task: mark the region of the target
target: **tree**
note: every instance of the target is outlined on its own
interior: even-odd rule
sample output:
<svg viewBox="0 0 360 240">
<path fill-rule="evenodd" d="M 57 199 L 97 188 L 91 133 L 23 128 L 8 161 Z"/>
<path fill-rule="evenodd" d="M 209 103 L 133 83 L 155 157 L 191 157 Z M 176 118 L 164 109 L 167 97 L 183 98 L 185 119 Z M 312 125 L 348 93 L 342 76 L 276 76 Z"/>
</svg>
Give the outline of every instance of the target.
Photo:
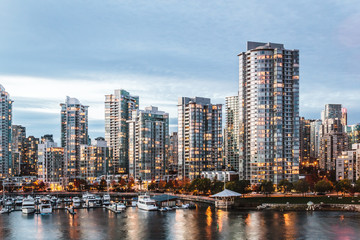
<svg viewBox="0 0 360 240">
<path fill-rule="evenodd" d="M 352 188 L 351 181 L 347 179 L 343 179 L 345 180 L 341 180 L 337 182 L 335 188 L 337 192 L 341 192 L 345 193 L 350 192 Z"/>
<path fill-rule="evenodd" d="M 98 191 L 102 191 L 107 187 L 107 183 L 105 179 L 103 178 L 102 178 L 99 185 L 98 186 Z"/>
<path fill-rule="evenodd" d="M 135 183 L 133 178 L 132 177 L 128 179 L 127 188 L 129 190 L 131 190 L 134 185 L 134 183 Z"/>
<path fill-rule="evenodd" d="M 316 192 L 320 192 L 324 193 L 332 190 L 333 186 L 332 185 L 328 180 L 324 179 L 319 181 L 315 184 L 315 190 Z"/>
<path fill-rule="evenodd" d="M 202 178 L 204 179 L 200 179 L 197 190 L 198 190 L 204 194 L 207 194 L 211 189 L 211 184 L 212 186 L 211 180 L 207 178 Z"/>
<path fill-rule="evenodd" d="M 214 194 L 215 194 L 222 191 L 224 187 L 224 183 L 216 180 L 214 180 L 211 187 L 211 193 Z"/>
<path fill-rule="evenodd" d="M 307 191 L 308 193 L 309 188 L 309 185 L 306 180 L 302 179 L 300 180 L 298 180 L 294 185 L 294 189 L 298 192 L 302 193 L 304 196 Z"/>
<path fill-rule="evenodd" d="M 251 191 L 250 187 L 251 185 L 249 180 L 235 180 L 237 181 L 232 181 L 227 183 L 226 186 L 227 189 L 243 194 L 245 194 Z"/>
<path fill-rule="evenodd" d="M 158 184 L 158 188 L 163 190 L 164 188 L 165 190 L 166 182 L 162 180 L 161 180 L 160 180 Z"/>
<path fill-rule="evenodd" d="M 278 187 L 278 190 L 285 193 L 288 192 L 290 192 L 293 188 L 294 187 L 293 184 L 286 179 L 284 179 L 280 181 L 277 187 Z"/>
<path fill-rule="evenodd" d="M 355 190 L 356 192 L 360 192 L 360 178 L 356 180 L 355 185 Z"/>
<path fill-rule="evenodd" d="M 260 191 L 268 196 L 270 194 L 274 191 L 274 186 L 272 181 L 269 181 L 265 180 L 261 182 L 260 187 Z"/>
</svg>

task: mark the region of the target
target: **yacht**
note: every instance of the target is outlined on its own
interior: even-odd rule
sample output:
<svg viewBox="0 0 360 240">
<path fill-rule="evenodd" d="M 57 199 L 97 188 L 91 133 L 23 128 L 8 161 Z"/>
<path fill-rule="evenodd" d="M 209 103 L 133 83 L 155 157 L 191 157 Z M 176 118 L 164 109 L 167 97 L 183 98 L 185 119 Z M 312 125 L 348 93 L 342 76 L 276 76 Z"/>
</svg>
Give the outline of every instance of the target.
<svg viewBox="0 0 360 240">
<path fill-rule="evenodd" d="M 22 208 L 22 213 L 27 214 L 31 214 L 35 212 L 35 203 L 34 199 L 30 196 L 27 196 L 27 197 L 23 199 Z"/>
<path fill-rule="evenodd" d="M 23 197 L 21 196 L 17 196 L 15 200 L 15 205 L 22 205 L 23 199 Z"/>
<path fill-rule="evenodd" d="M 110 203 L 110 199 L 111 199 L 109 194 L 105 194 L 103 197 L 103 205 L 109 205 Z"/>
<path fill-rule="evenodd" d="M 105 207 L 112 211 L 116 213 L 120 213 L 125 210 L 126 210 L 126 206 L 122 203 L 112 203 L 114 204 L 109 205 L 111 206 Z"/>
<path fill-rule="evenodd" d="M 73 199 L 72 200 L 74 205 L 78 205 L 81 204 L 81 199 L 78 197 L 73 197 Z"/>
<path fill-rule="evenodd" d="M 86 193 L 83 196 L 83 201 L 85 202 L 85 206 L 88 207 L 95 207 L 96 205 L 96 198 L 94 194 Z"/>
<path fill-rule="evenodd" d="M 137 207 L 140 209 L 148 211 L 153 211 L 158 210 L 158 208 L 155 204 L 155 201 L 150 198 L 151 197 L 146 194 L 144 195 L 139 196 L 137 204 Z"/>
<path fill-rule="evenodd" d="M 101 206 L 102 202 L 102 200 L 101 196 L 97 195 L 95 195 L 95 200 L 96 206 Z"/>
<path fill-rule="evenodd" d="M 52 212 L 52 210 L 51 199 L 47 197 L 43 197 L 42 199 L 41 197 L 39 209 L 40 209 L 40 214 L 44 215 L 45 214 L 51 214 Z"/>
<path fill-rule="evenodd" d="M 57 202 L 57 197 L 56 196 L 52 196 L 50 200 L 52 204 L 56 204 Z"/>
</svg>

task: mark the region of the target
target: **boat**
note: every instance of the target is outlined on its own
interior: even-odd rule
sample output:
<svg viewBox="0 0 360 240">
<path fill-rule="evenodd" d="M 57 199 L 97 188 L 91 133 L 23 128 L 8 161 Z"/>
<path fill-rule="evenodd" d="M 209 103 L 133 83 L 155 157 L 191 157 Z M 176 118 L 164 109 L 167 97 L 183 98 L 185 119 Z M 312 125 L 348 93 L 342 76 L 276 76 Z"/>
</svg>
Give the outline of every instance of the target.
<svg viewBox="0 0 360 240">
<path fill-rule="evenodd" d="M 72 201 L 69 197 L 65 197 L 64 200 L 65 203 L 68 203 Z"/>
<path fill-rule="evenodd" d="M 156 205 L 154 200 L 150 198 L 151 197 L 146 194 L 144 195 L 139 196 L 137 204 L 137 207 L 140 209 L 148 211 L 154 211 L 158 210 L 158 207 Z"/>
<path fill-rule="evenodd" d="M 163 208 L 167 211 L 173 211 L 174 209 L 170 207 L 165 207 Z"/>
<path fill-rule="evenodd" d="M 83 196 L 83 200 L 85 203 L 85 207 L 95 207 L 96 205 L 96 198 L 94 194 L 86 193 Z"/>
<path fill-rule="evenodd" d="M 101 196 L 97 195 L 95 195 L 95 202 L 96 206 L 101 206 L 102 204 L 102 200 Z"/>
<path fill-rule="evenodd" d="M 73 197 L 73 199 L 72 200 L 74 205 L 80 205 L 81 203 L 81 199 L 78 197 Z"/>
<path fill-rule="evenodd" d="M 167 210 L 167 209 L 163 207 L 158 209 L 160 212 L 166 212 Z"/>
<path fill-rule="evenodd" d="M 116 213 L 120 213 L 126 209 L 126 206 L 124 204 L 120 203 L 114 203 L 109 206 L 107 207 L 106 208 Z"/>
<path fill-rule="evenodd" d="M 6 198 L 4 201 L 4 205 L 8 207 L 13 206 L 14 202 L 12 198 Z"/>
<path fill-rule="evenodd" d="M 103 205 L 109 205 L 110 203 L 110 201 L 111 199 L 109 194 L 104 194 L 103 197 L 102 202 L 103 200 Z"/>
<path fill-rule="evenodd" d="M 27 196 L 27 197 L 23 199 L 22 208 L 22 213 L 27 214 L 31 214 L 35 212 L 35 201 L 31 196 Z"/>
<path fill-rule="evenodd" d="M 0 214 L 3 214 L 12 212 L 12 208 L 10 207 L 4 207 L 0 210 Z"/>
<path fill-rule="evenodd" d="M 35 198 L 35 202 L 36 204 L 40 204 L 41 197 L 40 196 L 36 196 Z"/>
<path fill-rule="evenodd" d="M 22 205 L 23 199 L 23 197 L 21 196 L 17 196 L 15 200 L 15 205 Z"/>
<path fill-rule="evenodd" d="M 39 207 L 40 211 L 40 214 L 44 215 L 47 214 L 51 214 L 52 212 L 52 208 L 51 199 L 47 197 L 42 197 L 44 198 L 41 198 Z"/>
<path fill-rule="evenodd" d="M 182 207 L 180 208 L 184 209 L 188 209 L 190 205 L 188 204 L 184 204 L 180 206 Z"/>
<path fill-rule="evenodd" d="M 57 202 L 57 197 L 56 196 L 52 196 L 50 200 L 52 204 L 56 204 Z"/>
</svg>

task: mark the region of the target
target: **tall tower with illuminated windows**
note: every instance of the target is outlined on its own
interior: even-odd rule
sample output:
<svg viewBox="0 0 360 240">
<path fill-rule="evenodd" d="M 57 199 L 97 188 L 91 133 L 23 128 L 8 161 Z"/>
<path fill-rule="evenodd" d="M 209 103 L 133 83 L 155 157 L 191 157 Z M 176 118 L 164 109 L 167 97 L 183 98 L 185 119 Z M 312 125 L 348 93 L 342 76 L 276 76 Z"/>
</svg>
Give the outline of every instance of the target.
<svg viewBox="0 0 360 240">
<path fill-rule="evenodd" d="M 0 83 L 0 101 L 1 99 L 0 106 L 0 177 L 5 177 L 12 173 L 11 172 L 12 157 L 11 150 L 12 128 L 11 130 L 12 122 L 12 105 L 13 101 L 11 100 L 8 92 L 6 92 L 4 87 Z"/>
<path fill-rule="evenodd" d="M 80 145 L 85 144 L 89 144 L 88 129 L 88 106 L 82 105 L 78 99 L 74 98 L 67 97 L 65 103 L 60 104 L 61 108 L 61 144 L 64 149 L 64 162 L 65 160 L 64 173 L 65 177 L 69 180 L 80 177 Z"/>
<path fill-rule="evenodd" d="M 114 94 L 110 94 L 105 96 L 105 139 L 112 154 L 109 160 L 109 174 L 121 174 L 128 173 L 129 165 L 129 158 L 128 154 L 129 148 L 129 129 L 127 121 L 131 119 L 133 110 L 139 109 L 139 97 L 130 95 L 130 93 L 122 89 L 118 89 L 114 91 Z"/>
<path fill-rule="evenodd" d="M 212 104 L 209 98 L 194 97 L 194 98 L 182 97 L 178 99 L 178 173 L 180 178 L 189 178 L 190 180 L 201 177 L 201 171 L 208 171 L 221 170 L 222 166 L 222 104 Z"/>
<path fill-rule="evenodd" d="M 275 184 L 279 183 L 282 179 L 287 179 L 290 181 L 297 181 L 299 172 L 299 51 L 285 49 L 283 44 L 252 42 L 247 42 L 247 51 L 239 54 L 239 120 L 240 124 L 239 131 L 240 142 L 239 147 L 240 151 L 239 158 L 240 169 L 244 169 L 240 173 L 241 178 L 250 180 L 252 184 L 257 184 L 264 180 L 270 180 Z"/>
</svg>

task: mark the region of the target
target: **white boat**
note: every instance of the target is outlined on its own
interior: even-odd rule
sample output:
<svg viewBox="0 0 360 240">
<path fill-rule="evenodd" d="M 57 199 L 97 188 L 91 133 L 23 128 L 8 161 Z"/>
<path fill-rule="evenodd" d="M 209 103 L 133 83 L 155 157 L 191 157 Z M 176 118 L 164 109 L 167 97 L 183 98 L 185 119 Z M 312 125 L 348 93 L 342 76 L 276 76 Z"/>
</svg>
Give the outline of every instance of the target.
<svg viewBox="0 0 360 240">
<path fill-rule="evenodd" d="M 81 199 L 78 197 L 73 197 L 73 199 L 72 200 L 74 205 L 78 205 L 81 204 Z"/>
<path fill-rule="evenodd" d="M 94 194 L 86 193 L 83 196 L 83 200 L 85 203 L 85 207 L 95 207 L 96 205 L 96 198 Z"/>
<path fill-rule="evenodd" d="M 102 200 L 101 196 L 97 195 L 95 195 L 95 199 L 96 203 L 97 206 L 101 206 L 102 202 Z"/>
<path fill-rule="evenodd" d="M 109 205 L 110 203 L 110 201 L 111 199 L 109 194 L 105 194 L 103 197 L 102 202 L 103 200 L 103 205 Z"/>
<path fill-rule="evenodd" d="M 22 208 L 22 213 L 27 214 L 31 214 L 35 212 L 35 203 L 34 199 L 30 196 L 27 196 L 27 197 L 23 199 Z"/>
<path fill-rule="evenodd" d="M 4 201 L 5 206 L 9 206 L 8 207 L 13 205 L 14 203 L 12 198 L 9 198 L 5 199 L 5 203 Z"/>
<path fill-rule="evenodd" d="M 120 203 L 114 203 L 109 206 L 107 207 L 106 208 L 116 213 L 120 213 L 126 209 L 126 206 L 124 204 Z"/>
<path fill-rule="evenodd" d="M 174 209 L 170 207 L 165 207 L 163 208 L 167 211 L 173 211 Z"/>
<path fill-rule="evenodd" d="M 180 207 L 183 209 L 188 209 L 190 205 L 188 204 L 184 204 Z"/>
<path fill-rule="evenodd" d="M 21 196 L 17 196 L 15 200 L 15 205 L 22 205 L 23 199 L 23 197 Z"/>
<path fill-rule="evenodd" d="M 57 197 L 56 196 L 52 196 L 50 200 L 51 202 L 51 203 L 55 204 L 57 201 Z"/>
<path fill-rule="evenodd" d="M 158 207 L 156 205 L 154 200 L 150 198 L 151 197 L 146 194 L 138 197 L 137 207 L 140 209 L 148 211 L 154 211 L 158 210 Z"/>
<path fill-rule="evenodd" d="M 0 210 L 0 214 L 3 214 L 12 212 L 12 208 L 10 207 L 4 207 Z"/>
<path fill-rule="evenodd" d="M 51 214 L 52 212 L 52 207 L 50 198 L 46 197 L 42 198 L 41 197 L 39 208 L 40 210 L 40 214 L 44 215 L 45 214 Z"/>
<path fill-rule="evenodd" d="M 41 197 L 40 196 L 36 196 L 35 198 L 35 202 L 36 204 L 40 204 Z"/>
</svg>

